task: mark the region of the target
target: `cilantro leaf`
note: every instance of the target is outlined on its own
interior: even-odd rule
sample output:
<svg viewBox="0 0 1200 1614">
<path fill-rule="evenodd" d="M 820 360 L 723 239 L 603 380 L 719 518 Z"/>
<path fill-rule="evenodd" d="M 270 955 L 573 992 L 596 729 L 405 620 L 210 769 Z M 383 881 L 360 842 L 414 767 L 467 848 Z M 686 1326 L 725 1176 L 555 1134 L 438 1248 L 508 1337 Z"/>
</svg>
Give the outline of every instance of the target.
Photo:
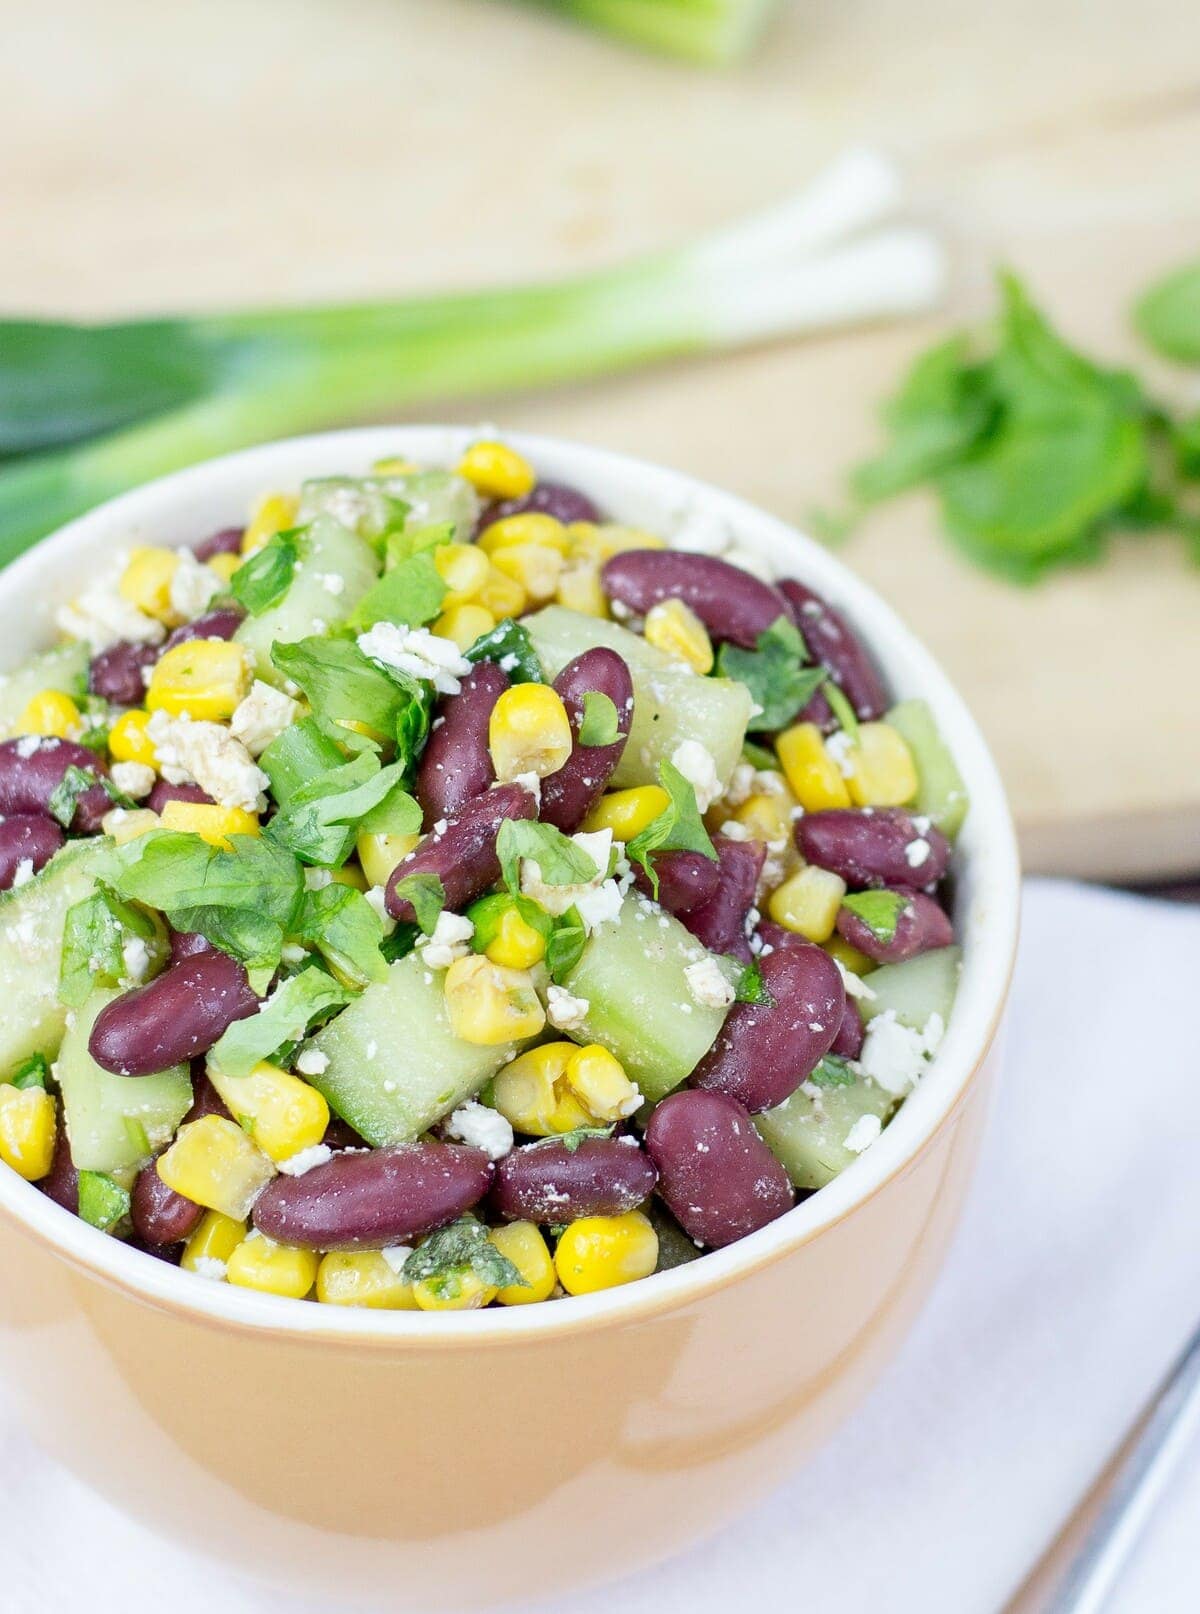
<svg viewBox="0 0 1200 1614">
<path fill-rule="evenodd" d="M 726 961 L 736 969 L 737 975 L 735 981 L 735 1001 L 742 1003 L 772 1005 L 774 1001 L 763 979 L 760 960 L 756 958 L 747 966 L 731 955 L 725 955 Z"/>
<path fill-rule="evenodd" d="M 807 652 L 802 636 L 791 620 L 782 615 L 758 637 L 756 650 L 749 651 L 728 643 L 722 646 L 718 656 L 717 671 L 722 676 L 739 680 L 748 687 L 760 712 L 749 720 L 748 728 L 754 732 L 774 731 L 788 725 L 828 677 L 824 667 L 802 667 Z"/>
<path fill-rule="evenodd" d="M 561 984 L 579 959 L 587 942 L 587 933 L 577 907 L 573 906 L 553 922 L 553 928 L 546 948 L 545 963 L 552 980 L 557 984 Z"/>
<path fill-rule="evenodd" d="M 871 890 L 843 896 L 842 907 L 859 917 L 881 944 L 886 945 L 894 940 L 900 916 L 909 905 L 908 897 L 898 892 L 886 890 Z"/>
<path fill-rule="evenodd" d="M 378 749 L 378 741 L 346 725 L 359 724 L 388 741 L 399 736 L 409 708 L 424 698 L 420 684 L 397 671 L 387 672 L 364 655 L 353 641 L 312 637 L 289 643 L 275 642 L 271 651 L 273 663 L 304 692 L 312 708 L 313 720 L 322 733 L 344 747 L 356 751 Z"/>
<path fill-rule="evenodd" d="M 652 853 L 673 850 L 697 851 L 714 862 L 719 860 L 700 815 L 693 787 L 672 763 L 663 760 L 659 768 L 659 778 L 670 799 L 670 805 L 626 845 L 626 855 L 630 861 L 638 863 L 648 876 L 655 896 L 658 892 L 658 878 L 651 862 Z"/>
<path fill-rule="evenodd" d="M 826 1088 L 855 1085 L 856 1078 L 847 1061 L 838 1055 L 826 1054 L 806 1079 L 817 1086 Z"/>
<path fill-rule="evenodd" d="M 325 733 L 313 718 L 306 716 L 284 729 L 261 754 L 257 762 L 268 777 L 271 792 L 280 807 L 286 807 L 294 793 L 316 775 L 325 773 L 345 762 L 345 754 L 339 745 Z"/>
<path fill-rule="evenodd" d="M 351 761 L 343 762 L 292 790 L 285 804 L 268 825 L 265 833 L 288 848 L 304 862 L 338 868 L 349 854 L 359 831 L 370 832 L 413 833 L 421 827 L 421 807 L 404 789 L 405 768 L 400 762 L 383 768 L 374 753 L 362 753 Z"/>
<path fill-rule="evenodd" d="M 432 550 L 426 549 L 410 555 L 387 571 L 365 594 L 349 619 L 348 625 L 356 632 L 361 632 L 382 621 L 411 626 L 421 626 L 439 616 L 447 588 L 436 567 Z"/>
<path fill-rule="evenodd" d="M 1200 260 L 1183 266 L 1155 284 L 1143 295 L 1135 307 L 1134 318 L 1140 333 L 1149 344 L 1168 357 L 1183 363 L 1200 364 Z"/>
<path fill-rule="evenodd" d="M 362 892 L 339 883 L 332 883 L 317 890 L 305 891 L 295 923 L 294 934 L 297 940 L 317 950 L 332 970 L 356 988 L 386 978 L 386 959 L 381 949 L 384 939 L 383 921 Z"/>
<path fill-rule="evenodd" d="M 230 580 L 228 589 L 249 614 L 257 616 L 280 602 L 290 587 L 299 557 L 298 532 L 291 530 L 276 533 L 261 547 L 242 562 Z"/>
<path fill-rule="evenodd" d="M 432 935 L 446 902 L 445 888 L 439 877 L 431 873 L 415 873 L 402 878 L 394 887 L 396 898 L 410 903 L 416 915 L 418 925 L 425 936 Z"/>
<path fill-rule="evenodd" d="M 617 709 L 611 698 L 602 692 L 588 691 L 583 694 L 583 713 L 578 732 L 578 740 L 582 747 L 600 747 L 612 745 L 618 740 L 620 732 Z"/>
<path fill-rule="evenodd" d="M 156 927 L 148 915 L 121 899 L 106 885 L 99 883 L 91 895 L 71 907 L 65 917 L 60 963 L 59 1000 L 73 1008 L 80 1007 L 95 986 L 116 986 L 129 974 L 124 955 L 125 944 L 131 940 L 151 941 L 157 937 Z"/>
<path fill-rule="evenodd" d="M 51 794 L 47 804 L 47 811 L 65 830 L 70 828 L 80 798 L 96 785 L 102 787 L 114 805 L 130 809 L 136 805 L 132 799 L 122 794 L 107 776 L 88 768 L 71 764 L 66 770 Z"/>
<path fill-rule="evenodd" d="M 406 1283 L 429 1282 L 447 1297 L 457 1294 L 462 1274 L 469 1272 L 489 1287 L 529 1286 L 514 1264 L 489 1240 L 486 1227 L 471 1217 L 464 1218 L 429 1235 L 406 1259 L 401 1275 Z"/>
<path fill-rule="evenodd" d="M 313 1025 L 350 1001 L 351 995 L 321 968 L 313 965 L 284 981 L 262 1002 L 257 1013 L 231 1024 L 214 1045 L 208 1056 L 215 1068 L 233 1077 L 248 1075 L 254 1066 L 302 1040 Z"/>
<path fill-rule="evenodd" d="M 451 522 L 439 522 L 411 528 L 404 526 L 387 534 L 385 545 L 385 569 L 390 570 L 417 554 L 433 550 L 455 540 L 455 524 Z M 405 505 L 405 515 L 411 507 Z"/>
<path fill-rule="evenodd" d="M 78 1214 L 85 1222 L 106 1234 L 129 1214 L 131 1199 L 130 1193 L 109 1176 L 96 1171 L 84 1169 L 78 1172 Z"/>
<path fill-rule="evenodd" d="M 830 676 L 825 683 L 823 692 L 840 727 L 853 743 L 857 745 L 859 738 L 859 723 L 856 713 L 839 685 Z"/>
<path fill-rule="evenodd" d="M 593 857 L 554 826 L 531 820 L 505 819 L 501 824 L 496 845 L 504 882 L 510 893 L 520 896 L 520 861 L 524 859 L 536 862 L 542 883 L 549 886 L 582 884 L 594 880 L 600 872 Z"/>
<path fill-rule="evenodd" d="M 551 1146 L 564 1146 L 569 1154 L 575 1154 L 583 1143 L 594 1138 L 607 1139 L 613 1137 L 616 1122 L 605 1125 L 581 1126 L 542 1138 L 527 1147 L 532 1148 Z"/>
<path fill-rule="evenodd" d="M 491 661 L 499 665 L 508 675 L 512 683 L 545 681 L 542 665 L 527 630 L 511 618 L 506 618 L 475 642 L 464 654 L 470 662 Z"/>
<path fill-rule="evenodd" d="M 40 1053 L 34 1053 L 21 1062 L 10 1079 L 11 1085 L 18 1090 L 33 1087 L 46 1089 L 50 1071 L 50 1066 L 46 1056 Z"/>
<path fill-rule="evenodd" d="M 539 904 L 528 898 L 506 892 L 501 892 L 479 899 L 468 908 L 467 915 L 474 927 L 471 942 L 472 950 L 484 953 L 495 939 L 507 915 L 514 911 L 548 943 L 554 928 L 554 921 Z"/>
<path fill-rule="evenodd" d="M 779 771 L 779 760 L 776 754 L 770 747 L 758 744 L 747 739 L 743 741 L 742 752 L 742 759 L 758 771 Z"/>
</svg>

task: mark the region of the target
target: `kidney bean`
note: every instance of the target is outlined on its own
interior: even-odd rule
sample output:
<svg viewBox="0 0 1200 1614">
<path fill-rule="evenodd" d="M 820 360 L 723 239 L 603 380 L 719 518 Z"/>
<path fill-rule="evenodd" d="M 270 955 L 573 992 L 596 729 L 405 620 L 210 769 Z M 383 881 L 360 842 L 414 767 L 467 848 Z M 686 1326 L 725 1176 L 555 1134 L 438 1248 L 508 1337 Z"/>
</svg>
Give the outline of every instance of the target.
<svg viewBox="0 0 1200 1614">
<path fill-rule="evenodd" d="M 565 484 L 541 481 L 528 495 L 490 504 L 483 513 L 476 530 L 481 532 L 496 521 L 527 512 L 537 512 L 549 514 L 565 524 L 576 522 L 600 522 L 603 518 L 598 508 L 590 498 L 579 490 Z"/>
<path fill-rule="evenodd" d="M 950 945 L 955 938 L 951 920 L 935 899 L 923 893 L 902 890 L 894 893 L 907 899 L 905 908 L 899 912 L 894 935 L 889 942 L 882 942 L 860 916 L 843 907 L 837 916 L 837 931 L 844 939 L 867 956 L 879 963 L 898 962 L 926 951 Z"/>
<path fill-rule="evenodd" d="M 734 1003 L 713 1046 L 691 1075 L 694 1086 L 727 1094 L 753 1113 L 778 1105 L 801 1084 L 830 1049 L 842 1024 L 846 996 L 838 968 L 828 954 L 812 943 L 797 943 L 759 958 L 762 977 L 770 1003 Z"/>
<path fill-rule="evenodd" d="M 232 638 L 244 619 L 244 613 L 236 606 L 225 606 L 207 613 L 175 629 L 166 640 L 164 650 L 168 650 L 181 643 L 201 639 L 213 639 L 228 640 Z"/>
<path fill-rule="evenodd" d="M 72 1161 L 67 1130 L 62 1118 L 60 1106 L 59 1122 L 50 1172 L 34 1185 L 49 1198 L 73 1214 L 78 1214 L 78 1171 Z"/>
<path fill-rule="evenodd" d="M 708 1246 L 722 1247 L 750 1234 L 790 1209 L 795 1198 L 786 1172 L 757 1133 L 743 1105 L 723 1093 L 684 1089 L 669 1096 L 655 1108 L 646 1130 L 645 1144 L 659 1171 L 659 1194 L 690 1237 Z"/>
<path fill-rule="evenodd" d="M 184 1250 L 184 1245 L 180 1243 L 165 1245 L 150 1244 L 135 1235 L 125 1240 L 126 1246 L 163 1263 L 175 1266 L 179 1266 Z"/>
<path fill-rule="evenodd" d="M 911 815 L 899 807 L 866 809 L 832 809 L 804 815 L 795 823 L 795 841 L 805 860 L 837 874 L 852 887 L 933 885 L 943 877 L 949 864 L 952 848 L 944 835 L 932 826 L 919 830 Z M 908 855 L 909 846 L 924 852 L 922 860 L 913 864 Z"/>
<path fill-rule="evenodd" d="M 654 605 L 667 598 L 679 597 L 696 613 L 713 638 L 753 649 L 759 636 L 781 616 L 789 617 L 788 605 L 778 590 L 736 566 L 714 557 L 668 550 L 627 551 L 611 558 L 603 567 L 602 580 L 606 594 L 641 615 Z"/>
<path fill-rule="evenodd" d="M 495 777 L 488 741 L 491 714 L 501 694 L 510 686 L 508 675 L 495 663 L 484 661 L 462 680 L 459 694 L 442 698 L 421 761 L 416 782 L 416 795 L 423 808 L 427 829 L 440 819 L 451 817 L 469 802 L 487 791 Z"/>
<path fill-rule="evenodd" d="M 20 813 L 0 820 L 0 890 L 11 889 L 22 863 L 28 862 L 35 873 L 41 869 L 64 843 L 64 836 L 58 824 L 44 815 Z"/>
<path fill-rule="evenodd" d="M 155 784 L 145 802 L 145 806 L 156 813 L 161 813 L 166 804 L 171 801 L 213 804 L 213 799 L 198 785 L 190 783 L 171 784 L 160 778 Z"/>
<path fill-rule="evenodd" d="M 652 1161 L 632 1138 L 595 1138 L 582 1141 L 574 1152 L 558 1141 L 537 1142 L 515 1149 L 498 1163 L 490 1203 L 505 1220 L 528 1220 L 541 1223 L 564 1223 L 588 1216 L 620 1215 L 642 1204 L 654 1189 L 658 1174 Z"/>
<path fill-rule="evenodd" d="M 721 865 L 699 853 L 684 851 L 669 851 L 652 855 L 650 860 L 658 879 L 658 902 L 666 911 L 681 917 L 709 903 L 716 893 L 721 882 Z M 634 865 L 634 883 L 647 897 L 654 897 L 652 883 L 640 865 Z"/>
<path fill-rule="evenodd" d="M 256 1201 L 253 1213 L 254 1227 L 278 1241 L 326 1250 L 360 1247 L 379 1248 L 407 1242 L 453 1221 L 480 1201 L 491 1183 L 492 1167 L 487 1155 L 477 1148 L 431 1142 L 421 1142 L 363 1153 L 342 1152 L 299 1177 L 280 1176 L 271 1182 Z"/>
<path fill-rule="evenodd" d="M 101 1067 L 116 1074 L 138 1076 L 158 1072 L 207 1052 L 231 1023 L 258 1012 L 259 1005 L 242 964 L 216 949 L 174 962 L 152 981 L 125 993 L 108 1003 L 96 1018 L 89 1039 L 89 1053 Z"/>
<path fill-rule="evenodd" d="M 193 1090 L 193 1102 L 180 1125 L 189 1123 L 208 1115 L 218 1115 L 232 1119 L 227 1108 L 207 1074 L 204 1058 L 196 1058 L 191 1061 L 191 1078 Z"/>
<path fill-rule="evenodd" d="M 203 1213 L 202 1207 L 168 1186 L 158 1174 L 156 1162 L 151 1162 L 138 1173 L 131 1194 L 130 1214 L 135 1232 L 149 1246 L 166 1246 L 182 1241 L 191 1233 Z"/>
<path fill-rule="evenodd" d="M 68 740 L 27 736 L 0 743 L 0 816 L 47 813 L 51 797 L 69 767 L 79 767 L 97 775 L 107 774 L 107 768 L 96 752 Z M 95 833 L 112 804 L 104 788 L 96 783 L 79 797 L 71 828 L 81 833 Z"/>
<path fill-rule="evenodd" d="M 193 545 L 193 553 L 199 561 L 208 561 L 219 554 L 240 553 L 244 529 L 239 527 L 229 527 L 218 531 Z"/>
<path fill-rule="evenodd" d="M 501 824 L 505 819 L 533 819 L 538 809 L 533 795 L 522 786 L 509 783 L 484 792 L 447 823 L 443 831 L 430 833 L 395 869 L 389 879 L 386 896 L 387 911 L 394 919 L 415 921 L 413 906 L 395 891 L 400 881 L 413 873 L 435 874 L 442 882 L 448 909 L 460 910 L 501 876 L 495 841 Z"/>
<path fill-rule="evenodd" d="M 339 1117 L 332 1115 L 321 1141 L 335 1152 L 349 1149 L 354 1150 L 361 1150 L 369 1147 L 364 1139 Z"/>
<path fill-rule="evenodd" d="M 170 951 L 172 963 L 201 954 L 214 950 L 212 944 L 202 935 L 198 933 L 172 931 L 170 938 Z"/>
<path fill-rule="evenodd" d="M 865 648 L 837 611 L 806 585 L 791 579 L 779 583 L 779 592 L 786 601 L 793 621 L 800 630 L 812 656 L 831 673 L 860 719 L 867 721 L 881 717 L 888 707 L 887 691 Z"/>
<path fill-rule="evenodd" d="M 129 707 L 140 706 L 145 699 L 146 683 L 143 674 L 154 665 L 160 653 L 159 646 L 123 641 L 109 647 L 92 658 L 89 666 L 88 683 L 89 692 L 115 705 Z"/>
<path fill-rule="evenodd" d="M 857 1059 L 861 1051 L 865 1035 L 865 1030 L 860 1012 L 854 1000 L 847 996 L 843 1017 L 830 1051 L 833 1054 L 846 1059 Z"/>
<path fill-rule="evenodd" d="M 580 654 L 561 671 L 553 686 L 563 702 L 573 734 L 573 750 L 563 766 L 542 781 L 539 817 L 565 833 L 575 832 L 603 790 L 622 757 L 633 714 L 633 686 L 628 667 L 620 655 L 607 647 L 598 647 Z M 619 739 L 607 746 L 581 746 L 578 736 L 584 713 L 584 696 L 590 692 L 607 695 L 616 708 Z"/>
<path fill-rule="evenodd" d="M 765 844 L 755 841 L 739 842 L 718 834 L 713 843 L 718 855 L 718 882 L 715 892 L 706 902 L 680 915 L 681 921 L 711 952 L 730 953 L 746 962 L 751 957 L 746 934 L 746 920 L 754 903 L 757 884 L 766 855 Z"/>
</svg>

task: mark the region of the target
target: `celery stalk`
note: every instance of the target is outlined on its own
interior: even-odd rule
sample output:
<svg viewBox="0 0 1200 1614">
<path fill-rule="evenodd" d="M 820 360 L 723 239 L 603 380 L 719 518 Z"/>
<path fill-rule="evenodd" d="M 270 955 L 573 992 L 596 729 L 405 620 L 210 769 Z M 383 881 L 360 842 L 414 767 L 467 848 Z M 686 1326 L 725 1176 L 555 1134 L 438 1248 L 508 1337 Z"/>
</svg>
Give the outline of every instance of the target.
<svg viewBox="0 0 1200 1614">
<path fill-rule="evenodd" d="M 755 46 L 779 0 L 540 0 L 548 8 L 608 32 L 635 45 L 707 65 L 726 65 L 744 57 Z"/>
</svg>

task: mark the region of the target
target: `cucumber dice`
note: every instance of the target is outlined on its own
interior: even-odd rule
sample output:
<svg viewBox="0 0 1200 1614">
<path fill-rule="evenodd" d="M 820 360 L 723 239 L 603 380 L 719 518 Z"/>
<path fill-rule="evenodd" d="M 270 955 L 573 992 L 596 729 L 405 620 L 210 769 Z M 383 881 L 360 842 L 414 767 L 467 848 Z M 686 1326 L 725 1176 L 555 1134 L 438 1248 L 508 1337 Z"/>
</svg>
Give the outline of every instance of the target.
<svg viewBox="0 0 1200 1614">
<path fill-rule="evenodd" d="M 446 522 L 453 523 L 457 542 L 469 541 L 480 510 L 479 499 L 471 485 L 456 473 L 444 470 L 429 470 L 358 478 L 336 477 L 309 480 L 302 487 L 300 516 L 305 522 L 323 514 L 332 517 L 367 541 L 378 542 L 385 533 L 403 528 L 410 531 Z"/>
<path fill-rule="evenodd" d="M 251 653 L 256 677 L 282 688 L 285 678 L 271 662 L 271 646 L 277 642 L 290 643 L 324 631 L 345 619 L 378 577 L 379 563 L 369 544 L 328 516 L 318 516 L 300 539 L 300 557 L 286 594 L 279 603 L 257 616 L 246 617 L 234 636 Z"/>
<path fill-rule="evenodd" d="M 325 1071 L 306 1078 L 323 1093 L 333 1110 L 371 1144 L 382 1147 L 412 1140 L 482 1087 L 516 1051 L 516 1044 L 487 1047 L 470 1044 L 452 1034 L 443 996 L 443 974 L 429 970 L 416 953 L 391 965 L 387 979 L 371 985 L 306 1045 L 329 1060 Z"/>
<path fill-rule="evenodd" d="M 899 1022 L 913 1030 L 923 1030 L 931 1015 L 938 1014 L 944 1025 L 949 1023 L 961 968 L 961 949 L 956 945 L 929 951 L 902 962 L 882 966 L 866 976 L 866 984 L 874 996 L 858 1000 L 863 1017 L 868 1022 L 877 1015 L 893 1009 Z"/>
<path fill-rule="evenodd" d="M 77 1169 L 108 1174 L 143 1163 L 170 1140 L 192 1103 L 192 1090 L 188 1067 L 183 1064 L 145 1077 L 124 1077 L 107 1072 L 91 1058 L 87 1045 L 93 1023 L 100 1010 L 119 993 L 99 990 L 89 997 L 66 1032 L 53 1072 L 61 1091 L 72 1160 Z"/>
<path fill-rule="evenodd" d="M 952 840 L 957 834 L 968 811 L 969 799 L 964 782 L 952 756 L 941 736 L 927 702 L 921 699 L 910 699 L 892 707 L 885 720 L 900 733 L 912 753 L 919 779 L 916 809 Z"/>
<path fill-rule="evenodd" d="M 728 1011 L 695 1002 L 685 977 L 686 968 L 708 956 L 705 948 L 677 921 L 637 895 L 626 896 L 618 919 L 602 925 L 590 938 L 564 983 L 571 995 L 587 1000 L 589 1007 L 581 1027 L 569 1033 L 580 1044 L 598 1043 L 612 1052 L 647 1099 L 657 1102 L 682 1083 L 713 1045 Z"/>
<path fill-rule="evenodd" d="M 684 741 L 700 737 L 713 758 L 718 780 L 725 786 L 740 756 L 753 701 L 746 686 L 736 680 L 698 676 L 620 625 L 552 605 L 523 620 L 550 680 L 574 657 L 598 645 L 613 649 L 625 659 L 633 678 L 635 702 L 632 726 L 623 756 L 611 782 L 615 789 L 658 781 L 658 768 Z"/>
<path fill-rule="evenodd" d="M 12 672 L 0 678 L 0 740 L 15 733 L 17 722 L 32 697 L 43 691 L 57 691 L 77 698 L 85 692 L 89 658 L 88 646 L 81 642 L 73 642 L 37 654 Z"/>
<path fill-rule="evenodd" d="M 825 1185 L 854 1161 L 860 1151 L 846 1148 L 846 1140 L 863 1117 L 874 1117 L 884 1124 L 895 1106 L 896 1099 L 868 1078 L 857 1077 L 851 1085 L 816 1087 L 808 1081 L 780 1105 L 752 1118 L 757 1131 L 784 1167 L 795 1187 L 812 1191 Z"/>
</svg>

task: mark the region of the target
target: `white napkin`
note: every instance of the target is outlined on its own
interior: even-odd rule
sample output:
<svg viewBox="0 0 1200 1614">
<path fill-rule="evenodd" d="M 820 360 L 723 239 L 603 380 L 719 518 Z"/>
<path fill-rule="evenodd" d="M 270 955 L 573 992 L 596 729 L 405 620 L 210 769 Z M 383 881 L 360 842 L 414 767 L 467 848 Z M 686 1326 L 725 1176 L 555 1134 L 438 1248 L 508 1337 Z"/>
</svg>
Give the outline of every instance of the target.
<svg viewBox="0 0 1200 1614">
<path fill-rule="evenodd" d="M 1200 1075 L 1195 1052 L 1200 911 L 1051 882 L 1030 882 L 1006 1066 L 976 1187 L 940 1286 L 899 1357 L 866 1404 L 821 1454 L 753 1514 L 690 1554 L 611 1589 L 554 1603 L 555 1614 L 602 1614 L 618 1601 L 623 1614 L 727 1614 L 728 1609 L 812 1607 L 839 1614 L 997 1614 L 1072 1510 L 1200 1316 Z M 109 1608 L 141 1611 L 168 1599 L 173 1614 L 297 1614 L 304 1605 L 254 1590 L 160 1542 L 47 1462 L 8 1416 L 0 1420 L 0 1523 L 6 1607 L 16 1614 L 79 1614 L 104 1586 Z M 1200 1493 L 1200 1454 L 1154 1528 L 1113 1605 L 1114 1614 L 1182 1614 L 1200 1607 L 1200 1554 L 1194 1536 Z"/>
</svg>

